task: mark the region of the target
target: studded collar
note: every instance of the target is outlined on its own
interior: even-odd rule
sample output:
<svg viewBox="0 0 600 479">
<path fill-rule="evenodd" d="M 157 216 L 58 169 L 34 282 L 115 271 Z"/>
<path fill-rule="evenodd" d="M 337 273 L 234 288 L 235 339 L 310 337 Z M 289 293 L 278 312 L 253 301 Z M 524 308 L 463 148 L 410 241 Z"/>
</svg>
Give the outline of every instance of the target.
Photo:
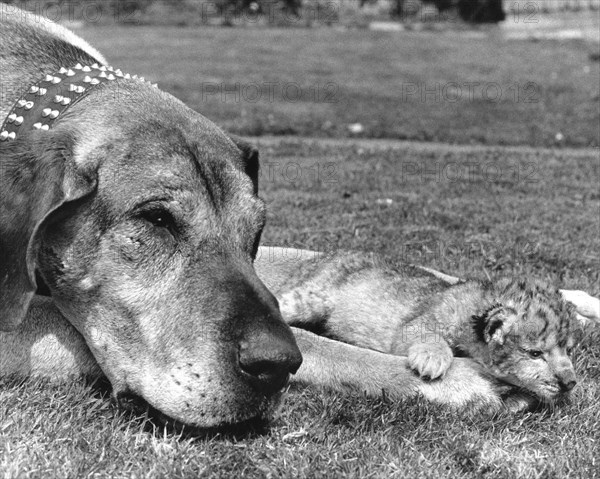
<svg viewBox="0 0 600 479">
<path fill-rule="evenodd" d="M 57 119 L 71 106 L 89 94 L 94 88 L 103 83 L 114 81 L 120 78 L 144 80 L 141 76 L 125 74 L 120 70 L 95 63 L 90 66 L 78 64 L 71 68 L 61 68 L 56 74 L 48 75 L 30 87 L 15 103 L 0 128 L 0 142 L 10 141 L 32 130 L 49 130 Z"/>
</svg>

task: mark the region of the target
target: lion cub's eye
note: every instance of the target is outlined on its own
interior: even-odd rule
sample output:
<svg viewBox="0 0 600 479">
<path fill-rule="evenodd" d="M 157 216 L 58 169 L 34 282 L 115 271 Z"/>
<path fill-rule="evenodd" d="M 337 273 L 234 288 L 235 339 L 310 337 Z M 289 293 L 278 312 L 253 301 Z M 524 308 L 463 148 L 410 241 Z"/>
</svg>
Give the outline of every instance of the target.
<svg viewBox="0 0 600 479">
<path fill-rule="evenodd" d="M 539 358 L 543 355 L 543 351 L 539 350 L 527 350 L 527 352 L 529 355 L 531 357 L 535 359 Z"/>
<path fill-rule="evenodd" d="M 569 347 L 565 349 L 567 350 L 566 351 L 567 355 L 571 356 L 569 355 L 571 355 L 573 351 L 573 347 Z"/>
</svg>

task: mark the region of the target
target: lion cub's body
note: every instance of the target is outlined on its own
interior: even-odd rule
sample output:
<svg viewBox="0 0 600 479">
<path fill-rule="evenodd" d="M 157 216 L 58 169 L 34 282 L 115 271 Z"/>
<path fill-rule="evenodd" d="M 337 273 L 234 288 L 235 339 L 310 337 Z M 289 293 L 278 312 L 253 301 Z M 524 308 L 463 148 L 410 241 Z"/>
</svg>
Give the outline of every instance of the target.
<svg viewBox="0 0 600 479">
<path fill-rule="evenodd" d="M 499 391 L 521 391 L 544 402 L 552 401 L 572 389 L 576 382 L 574 369 L 566 351 L 574 344 L 573 331 L 575 323 L 574 308 L 564 300 L 559 290 L 542 282 L 517 279 L 505 279 L 494 282 L 467 281 L 452 285 L 417 267 L 402 265 L 392 268 L 383 268 L 374 258 L 363 255 L 341 255 L 286 258 L 295 264 L 297 275 L 274 287 L 284 317 L 289 324 L 316 332 L 321 335 L 362 347 L 401 356 L 408 356 L 410 367 L 423 377 L 435 380 L 445 375 L 455 356 L 472 358 L 482 367 L 486 375 L 497 383 Z"/>
</svg>

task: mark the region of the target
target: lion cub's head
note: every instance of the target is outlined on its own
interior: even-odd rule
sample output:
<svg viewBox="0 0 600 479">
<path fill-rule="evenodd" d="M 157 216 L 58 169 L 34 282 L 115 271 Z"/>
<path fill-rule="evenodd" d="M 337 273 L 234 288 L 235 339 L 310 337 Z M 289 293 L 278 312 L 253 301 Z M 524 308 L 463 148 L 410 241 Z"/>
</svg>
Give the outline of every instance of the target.
<svg viewBox="0 0 600 479">
<path fill-rule="evenodd" d="M 575 341 L 574 337 L 576 321 L 574 307 L 565 301 L 558 290 L 542 282 L 506 279 L 490 285 L 486 292 L 488 308 L 482 315 L 474 318 L 477 335 L 486 345 L 483 359 L 492 374 L 499 379 L 531 393 L 544 402 L 550 402 L 569 392 L 576 384 L 575 372 L 569 356 Z"/>
</svg>

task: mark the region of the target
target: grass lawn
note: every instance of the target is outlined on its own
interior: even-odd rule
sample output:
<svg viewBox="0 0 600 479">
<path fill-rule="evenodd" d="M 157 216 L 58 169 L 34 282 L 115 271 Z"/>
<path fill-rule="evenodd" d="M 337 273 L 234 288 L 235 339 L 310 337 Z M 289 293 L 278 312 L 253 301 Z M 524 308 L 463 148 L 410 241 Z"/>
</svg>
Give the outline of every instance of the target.
<svg viewBox="0 0 600 479">
<path fill-rule="evenodd" d="M 167 433 L 138 418 L 119 412 L 110 405 L 109 398 L 79 383 L 56 385 L 0 381 L 0 477 L 107 477 L 320 477 L 541 478 L 598 478 L 600 450 L 600 327 L 594 328 L 577 349 L 575 362 L 580 381 L 571 404 L 551 412 L 517 415 L 458 414 L 414 400 L 401 403 L 306 389 L 292 389 L 271 428 L 264 433 L 187 438 Z M 260 140 L 263 164 L 262 193 L 271 208 L 265 242 L 323 249 L 338 248 L 375 250 L 391 261 L 409 260 L 465 276 L 528 274 L 553 279 L 565 287 L 583 289 L 595 295 L 600 294 L 598 245 L 600 196 L 600 164 L 595 150 L 546 150 L 523 148 L 450 146 L 414 143 L 266 138 Z"/>
<path fill-rule="evenodd" d="M 412 261 L 461 276 L 488 277 L 521 274 L 553 279 L 562 286 L 600 295 L 600 190 L 598 85 L 599 63 L 588 60 L 593 49 L 586 43 L 507 42 L 487 32 L 480 39 L 456 33 L 389 33 L 327 29 L 308 30 L 190 29 L 97 27 L 81 32 L 117 66 L 144 75 L 227 129 L 247 135 L 289 135 L 257 138 L 262 156 L 261 192 L 269 205 L 269 221 L 263 243 L 327 250 L 346 249 L 376 251 L 389 261 Z M 65 385 L 0 380 L 0 478 L 165 477 L 294 477 L 567 478 L 600 478 L 600 328 L 595 326 L 575 352 L 579 381 L 571 404 L 554 411 L 521 415 L 458 414 L 414 400 L 401 403 L 301 388 L 292 389 L 269 430 L 239 436 L 220 434 L 203 437 L 180 437 L 112 407 L 106 393 L 77 382 Z M 348 125 L 360 122 L 365 130 L 356 135 L 387 140 L 348 139 Z M 552 146 L 594 146 L 597 148 L 552 150 L 509 145 Z M 440 141 L 462 145 L 396 142 L 389 139 Z M 503 94 L 499 100 L 483 99 L 484 88 L 489 95 Z M 312 141 L 301 136 L 333 137 Z"/>
<path fill-rule="evenodd" d="M 590 60 L 590 53 L 597 53 L 598 46 L 576 41 L 566 42 L 546 41 L 538 42 L 505 40 L 500 32 L 494 29 L 475 32 L 373 32 L 364 30 L 310 29 L 179 29 L 159 27 L 96 27 L 78 32 L 107 55 L 112 64 L 130 72 L 145 75 L 198 111 L 233 132 L 248 135 L 292 135 L 334 137 L 356 136 L 470 144 L 495 144 L 544 146 L 600 146 L 599 62 Z M 363 132 L 350 133 L 349 124 L 362 124 Z"/>
</svg>

